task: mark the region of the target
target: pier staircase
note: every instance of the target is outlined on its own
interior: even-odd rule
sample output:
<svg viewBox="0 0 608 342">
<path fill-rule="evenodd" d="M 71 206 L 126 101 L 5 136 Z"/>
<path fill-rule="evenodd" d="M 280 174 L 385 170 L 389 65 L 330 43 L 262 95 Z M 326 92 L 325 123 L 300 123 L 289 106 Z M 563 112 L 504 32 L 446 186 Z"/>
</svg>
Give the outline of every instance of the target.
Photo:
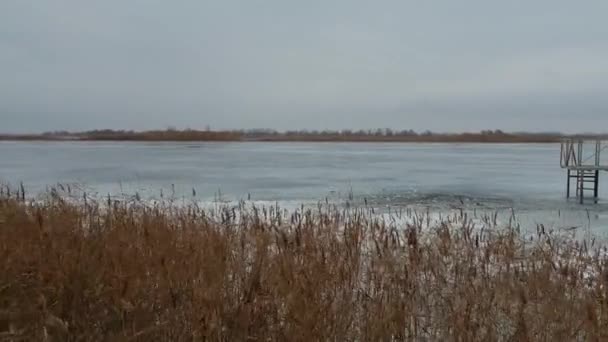
<svg viewBox="0 0 608 342">
<path fill-rule="evenodd" d="M 608 171 L 608 139 L 579 139 L 569 138 L 561 140 L 560 166 L 567 171 L 567 179 L 566 194 L 569 198 L 571 194 L 571 180 L 574 179 L 576 186 L 576 196 L 579 200 L 581 204 L 584 202 L 586 192 L 591 192 L 596 203 L 599 195 L 599 180 L 601 171 Z"/>
</svg>

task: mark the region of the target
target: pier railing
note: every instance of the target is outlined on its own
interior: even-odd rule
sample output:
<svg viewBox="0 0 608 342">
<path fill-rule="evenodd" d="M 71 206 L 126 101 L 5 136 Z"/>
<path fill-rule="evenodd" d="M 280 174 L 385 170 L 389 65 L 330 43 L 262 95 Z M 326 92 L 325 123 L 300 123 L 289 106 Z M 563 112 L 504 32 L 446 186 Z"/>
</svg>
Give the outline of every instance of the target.
<svg viewBox="0 0 608 342">
<path fill-rule="evenodd" d="M 572 169 L 579 169 L 608 170 L 608 144 L 608 140 L 597 139 L 593 140 L 587 139 L 575 139 L 570 138 L 561 140 L 560 166 L 563 168 Z"/>
</svg>

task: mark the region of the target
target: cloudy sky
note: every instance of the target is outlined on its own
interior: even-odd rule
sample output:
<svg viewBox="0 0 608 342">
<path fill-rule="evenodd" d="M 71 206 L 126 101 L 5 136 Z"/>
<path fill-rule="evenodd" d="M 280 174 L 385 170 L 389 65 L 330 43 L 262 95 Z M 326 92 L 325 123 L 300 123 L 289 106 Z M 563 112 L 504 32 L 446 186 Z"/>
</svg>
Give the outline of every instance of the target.
<svg viewBox="0 0 608 342">
<path fill-rule="evenodd" d="M 570 0 L 502 1 L 474 0 L 452 1 L 358 1 L 220 0 L 216 1 L 116 0 L 91 1 L 73 0 L 1 0 L 0 11 L 0 132 L 17 132 L 111 128 L 144 129 L 174 127 L 309 129 L 378 128 L 448 131 L 473 131 L 484 129 L 543 131 L 608 131 L 608 0 L 574 1 Z"/>
</svg>

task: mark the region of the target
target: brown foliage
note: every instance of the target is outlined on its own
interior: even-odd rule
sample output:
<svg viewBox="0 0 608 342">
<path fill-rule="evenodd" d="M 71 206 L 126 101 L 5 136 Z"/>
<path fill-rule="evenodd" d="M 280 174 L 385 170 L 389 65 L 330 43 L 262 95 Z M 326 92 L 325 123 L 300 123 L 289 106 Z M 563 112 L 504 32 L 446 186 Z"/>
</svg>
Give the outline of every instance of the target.
<svg viewBox="0 0 608 342">
<path fill-rule="evenodd" d="M 394 132 L 390 129 L 362 131 L 295 131 L 279 132 L 271 130 L 227 131 L 221 131 L 181 130 L 170 129 L 166 130 L 142 131 L 106 130 L 97 130 L 85 132 L 52 132 L 41 134 L 18 135 L 0 134 L 0 140 L 31 140 L 54 141 L 76 140 L 93 141 L 241 141 L 304 142 L 429 142 L 452 143 L 552 143 L 559 142 L 562 137 L 560 133 L 506 133 L 499 130 L 493 131 L 484 131 L 477 133 L 452 133 L 444 134 L 427 131 L 419 134 L 411 130 L 398 131 Z"/>
<path fill-rule="evenodd" d="M 464 214 L 454 214 L 441 223 L 429 226 L 415 214 L 408 214 L 414 223 L 389 224 L 367 209 L 342 209 L 330 206 L 288 212 L 275 208 L 230 207 L 207 211 L 194 205 L 178 207 L 172 204 L 149 205 L 111 201 L 107 203 L 71 202 L 54 195 L 37 202 L 27 203 L 3 193 L 0 198 L 0 340 L 108 340 L 119 341 L 186 340 L 240 341 L 244 340 L 355 341 L 457 340 L 461 341 L 528 340 L 601 340 L 608 339 L 606 258 L 600 248 L 546 233 L 543 228 L 527 239 L 510 228 L 476 229 Z"/>
</svg>

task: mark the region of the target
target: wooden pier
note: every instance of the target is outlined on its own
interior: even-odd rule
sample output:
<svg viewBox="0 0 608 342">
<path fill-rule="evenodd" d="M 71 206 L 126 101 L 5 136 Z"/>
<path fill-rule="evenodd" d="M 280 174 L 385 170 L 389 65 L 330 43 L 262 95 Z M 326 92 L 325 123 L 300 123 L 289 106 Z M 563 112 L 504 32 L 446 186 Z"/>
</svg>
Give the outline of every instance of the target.
<svg viewBox="0 0 608 342">
<path fill-rule="evenodd" d="M 597 139 L 593 140 L 585 139 L 563 139 L 561 142 L 560 165 L 562 168 L 567 170 L 567 177 L 566 194 L 569 198 L 571 194 L 571 180 L 576 179 L 576 196 L 583 204 L 585 197 L 585 191 L 592 191 L 594 200 L 596 203 L 599 195 L 599 183 L 601 171 L 608 171 L 608 140 Z"/>
</svg>

